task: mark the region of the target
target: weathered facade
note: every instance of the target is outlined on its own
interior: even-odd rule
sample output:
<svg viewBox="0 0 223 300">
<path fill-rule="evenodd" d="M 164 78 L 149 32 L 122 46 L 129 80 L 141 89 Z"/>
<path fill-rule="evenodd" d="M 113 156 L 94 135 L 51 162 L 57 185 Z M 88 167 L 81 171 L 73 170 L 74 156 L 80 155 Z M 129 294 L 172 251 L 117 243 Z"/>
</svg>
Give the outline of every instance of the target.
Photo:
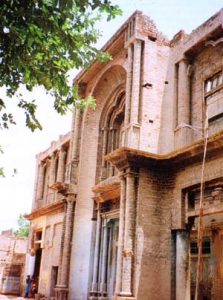
<svg viewBox="0 0 223 300">
<path fill-rule="evenodd" d="M 25 269 L 26 257 L 28 242 L 27 238 L 21 238 L 15 237 L 11 229 L 6 231 L 3 231 L 0 235 L 0 294 L 11 294 L 20 295 L 23 290 L 24 286 L 24 277 Z"/>
<path fill-rule="evenodd" d="M 39 289 L 48 296 L 56 295 L 56 299 L 137 299 L 142 300 L 193 299 L 195 291 L 195 279 L 197 256 L 197 236 L 201 174 L 204 149 L 204 137 L 208 125 L 209 135 L 205 162 L 203 216 L 202 230 L 204 234 L 202 247 L 203 269 L 201 278 L 199 299 L 222 300 L 223 271 L 222 273 L 223 171 L 222 151 L 223 139 L 223 9 L 187 36 L 183 31 L 177 33 L 170 42 L 160 33 L 152 21 L 140 12 L 136 11 L 102 49 L 112 54 L 113 60 L 101 65 L 97 60 L 86 70 L 82 71 L 75 79 L 82 97 L 93 95 L 96 100 L 96 110 L 88 108 L 83 112 L 76 109 L 73 120 L 72 129 L 68 140 L 69 146 L 66 162 L 59 156 L 57 169 L 63 160 L 64 178 L 50 180 L 50 174 L 55 174 L 55 165 L 52 157 L 53 149 L 39 158 L 39 166 L 43 162 L 49 161 L 49 169 L 43 174 L 39 168 L 37 179 L 37 195 L 40 187 L 52 189 L 64 200 L 42 200 L 45 194 L 41 192 L 42 197 L 36 196 L 31 217 L 34 228 L 38 228 L 37 215 L 45 216 L 45 229 L 42 233 L 42 247 L 47 263 L 41 261 Z M 51 215 L 59 217 L 60 231 L 56 263 L 50 265 L 51 256 L 47 246 L 47 227 L 55 221 L 47 218 Z M 50 290 L 53 274 L 53 266 L 58 268 L 57 288 Z M 53 215 L 49 208 L 56 205 L 60 201 L 61 212 L 55 209 Z M 54 241 L 52 233 L 50 242 Z"/>
<path fill-rule="evenodd" d="M 74 191 L 68 191 L 64 194 L 67 173 L 69 157 L 71 155 L 70 140 L 70 132 L 67 135 L 63 136 L 56 142 L 51 142 L 51 147 L 37 156 L 37 173 L 32 213 L 26 216 L 31 222 L 31 230 L 29 244 L 30 259 L 29 266 L 29 274 L 38 281 L 38 290 L 41 295 L 55 296 L 56 283 L 60 280 L 62 275 L 59 266 L 61 266 L 65 251 L 64 247 L 65 239 L 64 234 L 66 234 L 65 227 L 68 217 L 68 213 L 73 220 L 73 208 L 75 195 Z M 64 273 L 68 274 L 68 268 Z M 69 244 L 71 238 L 69 236 Z"/>
</svg>

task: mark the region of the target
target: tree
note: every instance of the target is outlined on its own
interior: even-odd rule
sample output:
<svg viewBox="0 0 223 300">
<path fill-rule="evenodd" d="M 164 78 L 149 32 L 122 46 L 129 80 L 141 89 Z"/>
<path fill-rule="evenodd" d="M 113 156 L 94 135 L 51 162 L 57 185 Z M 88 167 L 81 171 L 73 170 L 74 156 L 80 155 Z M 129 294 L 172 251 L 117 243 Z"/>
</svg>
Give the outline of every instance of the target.
<svg viewBox="0 0 223 300">
<path fill-rule="evenodd" d="M 18 226 L 19 226 L 17 230 L 15 231 L 14 232 L 17 238 L 18 237 L 28 237 L 29 233 L 29 229 L 30 225 L 29 226 L 29 221 L 28 221 L 24 218 L 22 214 L 20 214 L 17 223 L 18 221 Z"/>
<path fill-rule="evenodd" d="M 41 125 L 37 119 L 35 114 L 37 106 L 34 100 L 28 102 L 18 91 L 20 85 L 25 84 L 26 88 L 30 91 L 36 86 L 43 86 L 55 99 L 54 106 L 57 112 L 64 114 L 69 107 L 82 103 L 81 99 L 78 99 L 77 86 L 69 86 L 67 78 L 67 73 L 70 69 L 86 67 L 89 63 L 98 58 L 102 60 L 109 59 L 109 54 L 99 52 L 94 46 L 100 34 L 95 28 L 97 21 L 105 14 L 109 20 L 121 13 L 120 9 L 109 0 L 3 0 L 0 7 L 0 87 L 5 87 L 7 96 L 11 98 L 16 95 L 18 107 L 24 110 L 26 117 L 26 124 L 32 131 L 37 128 L 41 129 Z M 12 113 L 8 112 L 6 99 L 0 99 L 0 114 L 1 120 L 0 124 L 1 128 L 8 128 L 10 123 L 15 123 Z"/>
</svg>

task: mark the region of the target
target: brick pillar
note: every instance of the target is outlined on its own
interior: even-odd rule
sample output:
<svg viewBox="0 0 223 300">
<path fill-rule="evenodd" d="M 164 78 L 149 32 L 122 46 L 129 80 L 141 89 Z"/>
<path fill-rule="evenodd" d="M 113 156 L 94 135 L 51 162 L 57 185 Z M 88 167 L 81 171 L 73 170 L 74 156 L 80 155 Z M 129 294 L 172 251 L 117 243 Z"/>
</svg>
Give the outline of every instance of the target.
<svg viewBox="0 0 223 300">
<path fill-rule="evenodd" d="M 107 178 L 107 167 L 106 167 L 108 163 L 108 162 L 104 160 L 104 156 L 106 155 L 106 150 L 108 135 L 108 130 L 107 128 L 103 128 L 102 131 L 102 161 L 101 176 L 101 180 L 103 180 Z"/>
<path fill-rule="evenodd" d="M 108 239 L 107 237 L 108 235 L 107 221 L 105 218 L 103 221 L 103 235 L 102 254 L 102 258 L 101 273 L 101 277 L 99 293 L 100 295 L 99 299 L 107 299 L 107 282 L 106 284 L 107 265 Z"/>
<path fill-rule="evenodd" d="M 45 166 L 41 161 L 38 168 L 38 172 L 37 177 L 38 175 L 37 184 L 37 188 L 36 199 L 38 200 L 43 198 L 44 182 L 44 178 Z"/>
<path fill-rule="evenodd" d="M 187 287 L 189 272 L 189 235 L 187 231 L 185 230 L 178 230 L 176 234 L 176 300 L 189 299 L 185 297 L 188 294 Z"/>
<path fill-rule="evenodd" d="M 50 188 L 53 184 L 54 182 L 55 184 L 55 179 L 56 175 L 55 177 L 56 169 L 56 158 L 54 152 L 51 157 L 50 164 L 50 173 L 49 184 Z"/>
<path fill-rule="evenodd" d="M 126 95 L 125 112 L 125 126 L 127 126 L 129 124 L 130 120 L 130 113 L 131 103 L 132 85 L 132 81 L 133 63 L 133 46 L 131 45 L 129 45 L 128 50 L 128 66 L 126 82 Z"/>
<path fill-rule="evenodd" d="M 60 273 L 60 281 L 55 290 L 56 292 L 56 300 L 67 300 L 68 298 L 68 289 L 69 275 L 70 263 L 71 247 L 71 243 L 73 227 L 73 222 L 74 202 L 75 198 L 73 194 L 69 195 L 68 195 L 66 200 L 67 202 L 67 206 L 65 223 L 64 238 L 62 252 L 62 261 Z"/>
<path fill-rule="evenodd" d="M 68 170 L 67 174 L 66 179 L 67 182 L 71 182 L 76 183 L 77 181 L 77 168 L 79 160 L 79 149 L 80 143 L 81 129 L 82 117 L 82 113 L 79 109 L 75 109 L 75 114 L 73 122 L 73 131 L 71 139 L 71 143 L 70 147 L 71 147 L 70 151 L 70 155 L 68 163 Z"/>
<path fill-rule="evenodd" d="M 190 120 L 190 109 L 189 111 L 190 105 L 190 99 L 189 80 L 189 76 L 187 75 L 187 71 L 188 65 L 187 60 L 184 59 L 179 62 L 178 79 L 178 124 L 184 123 L 189 124 Z"/>
<path fill-rule="evenodd" d="M 116 283 L 115 290 L 115 295 L 119 295 L 121 291 L 122 277 L 122 270 L 123 256 L 124 236 L 124 229 L 125 215 L 125 211 L 126 191 L 126 179 L 123 175 L 121 176 L 120 177 L 121 181 L 121 185 L 120 204 L 119 223 L 119 229 L 118 244 L 117 263 Z"/>
<path fill-rule="evenodd" d="M 76 109 L 75 117 L 74 128 L 73 137 L 73 142 L 71 154 L 72 160 L 75 159 L 77 159 L 78 155 L 79 143 L 80 129 L 82 118 L 82 114 L 80 110 L 78 109 Z"/>
<path fill-rule="evenodd" d="M 141 85 L 140 87 L 141 81 L 141 47 L 142 43 L 141 40 L 135 40 L 134 43 L 134 55 L 133 66 L 132 85 L 131 105 L 131 113 L 130 122 L 134 124 L 138 124 L 139 118 L 139 103 L 140 93 Z"/>
<path fill-rule="evenodd" d="M 136 175 L 129 170 L 126 175 L 126 195 L 125 214 L 124 237 L 123 265 L 122 270 L 122 285 L 121 289 L 120 296 L 125 297 L 133 297 L 133 264 L 134 250 L 135 230 L 136 208 L 136 187 L 135 183 Z"/>
<path fill-rule="evenodd" d="M 101 219 L 99 207 L 99 203 L 97 209 L 98 209 L 97 214 L 96 234 L 96 238 L 94 254 L 93 274 L 93 276 L 90 294 L 90 298 L 88 298 L 92 300 L 97 299 L 98 291 L 98 274 L 99 256 L 100 248 L 101 230 Z"/>
<path fill-rule="evenodd" d="M 126 85 L 126 94 L 125 117 L 125 146 L 135 148 L 139 147 L 140 128 L 139 121 L 139 112 L 141 84 L 141 78 L 142 60 L 141 56 L 142 50 L 142 41 L 138 39 L 135 39 L 127 45 L 128 49 L 128 65 Z"/>
<path fill-rule="evenodd" d="M 186 59 L 182 59 L 179 63 L 178 76 L 178 89 L 177 93 L 178 105 L 178 126 L 176 134 L 177 134 L 177 147 L 182 147 L 190 143 L 190 133 L 191 129 L 189 128 L 184 126 L 184 124 L 190 124 L 190 78 L 187 71 L 188 69 L 188 63 Z"/>
<path fill-rule="evenodd" d="M 65 234 L 66 216 L 67 204 L 65 200 L 64 203 L 64 212 L 62 228 L 61 239 L 60 255 L 59 260 L 59 268 L 58 272 L 57 285 L 59 285 L 61 281 L 61 274 L 62 264 L 63 256 L 64 240 Z"/>
<path fill-rule="evenodd" d="M 65 168 L 65 160 L 66 152 L 62 147 L 59 152 L 58 165 L 57 176 L 57 180 L 55 181 L 60 182 L 64 182 Z"/>
</svg>

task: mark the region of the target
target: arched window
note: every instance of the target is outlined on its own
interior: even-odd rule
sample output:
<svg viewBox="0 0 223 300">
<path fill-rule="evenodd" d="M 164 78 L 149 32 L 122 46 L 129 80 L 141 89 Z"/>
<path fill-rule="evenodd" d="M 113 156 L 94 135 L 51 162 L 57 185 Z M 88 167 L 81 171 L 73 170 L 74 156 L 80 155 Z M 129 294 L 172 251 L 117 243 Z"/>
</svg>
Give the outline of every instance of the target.
<svg viewBox="0 0 223 300">
<path fill-rule="evenodd" d="M 119 148 L 123 145 L 123 134 L 125 98 L 125 92 L 119 90 L 111 99 L 105 106 L 101 116 L 99 132 L 99 139 L 98 162 L 98 177 L 99 181 L 103 180 L 107 178 L 115 175 L 115 168 L 108 162 L 104 160 L 104 156 Z"/>
</svg>

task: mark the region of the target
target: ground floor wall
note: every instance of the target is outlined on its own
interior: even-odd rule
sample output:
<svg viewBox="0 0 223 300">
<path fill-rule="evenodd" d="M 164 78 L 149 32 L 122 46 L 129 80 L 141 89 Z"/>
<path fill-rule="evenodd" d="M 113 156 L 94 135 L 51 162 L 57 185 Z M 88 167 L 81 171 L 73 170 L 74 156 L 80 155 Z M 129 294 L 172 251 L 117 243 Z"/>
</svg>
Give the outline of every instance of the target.
<svg viewBox="0 0 223 300">
<path fill-rule="evenodd" d="M 56 287 L 60 264 L 61 245 L 62 239 L 62 235 L 64 216 L 63 212 L 58 212 L 53 214 L 47 215 L 36 219 L 32 221 L 32 235 L 33 243 L 31 247 L 35 249 L 31 249 L 33 257 L 30 259 L 29 270 L 33 270 L 33 274 L 29 274 L 38 282 L 38 293 L 39 293 L 45 296 L 55 296 L 54 288 Z M 38 235 L 40 239 L 38 241 Z"/>
<path fill-rule="evenodd" d="M 7 236 L 0 235 L 0 293 L 7 294 L 13 294 L 20 295 L 24 288 L 24 274 L 26 257 L 27 245 L 27 238 L 17 238 L 13 235 Z"/>
<path fill-rule="evenodd" d="M 70 268 L 69 300 L 123 299 L 142 300 L 193 300 L 197 258 L 196 250 L 192 249 L 196 242 L 197 220 L 197 196 L 199 189 L 201 170 L 200 161 L 189 165 L 175 168 L 171 165 L 160 168 L 154 166 L 150 168 L 140 167 L 129 168 L 120 174 L 120 197 L 118 201 L 117 214 L 114 219 L 103 211 L 103 206 L 100 212 L 100 228 L 94 218 L 93 194 L 89 185 L 79 189 L 75 210 L 73 237 Z M 204 253 L 203 257 L 205 274 L 204 279 L 206 291 L 200 294 L 201 299 L 220 300 L 221 287 L 223 283 L 223 277 L 221 273 L 222 257 L 222 230 L 219 229 L 223 223 L 223 216 L 217 212 L 218 217 L 212 215 L 211 210 L 218 208 L 223 209 L 223 160 L 221 157 L 206 161 L 205 183 L 207 187 L 204 204 L 209 213 L 205 227 L 208 233 L 205 238 L 209 237 L 210 245 L 210 253 Z M 62 233 L 63 214 L 56 214 L 33 221 L 36 232 L 42 228 L 42 238 L 39 242 L 42 255 L 40 269 L 39 292 L 47 296 L 53 296 L 52 289 L 59 264 L 60 251 L 59 247 Z M 118 248 L 113 252 L 112 248 L 116 243 Z M 98 232 L 100 232 L 100 237 L 98 242 Z"/>
<path fill-rule="evenodd" d="M 175 275 L 176 279 L 175 293 L 174 295 L 176 300 L 189 299 L 194 299 L 198 256 L 197 243 L 198 218 L 199 210 L 201 173 L 201 163 L 198 162 L 185 167 L 181 166 L 175 172 L 176 177 L 175 184 L 173 191 L 172 214 L 172 232 L 175 232 L 178 238 L 181 232 L 181 241 L 176 239 L 175 248 L 180 258 L 181 272 L 176 271 Z M 222 238 L 223 210 L 223 160 L 221 156 L 214 159 L 207 159 L 205 165 L 204 184 L 203 203 L 202 230 L 203 239 L 202 246 L 202 259 L 200 275 L 199 299 L 208 299 L 220 300 L 222 297 L 222 290 L 218 287 L 223 284 L 222 268 L 223 256 L 222 246 L 221 242 Z M 180 273 L 185 275 L 180 277 Z"/>
<path fill-rule="evenodd" d="M 135 269 L 136 273 L 135 280 L 135 295 L 136 299 L 148 300 L 152 299 L 156 300 L 161 299 L 170 299 L 171 291 L 170 273 L 171 271 L 171 213 L 170 208 L 172 197 L 171 189 L 173 181 L 171 177 L 161 172 L 156 172 L 149 170 L 141 169 L 139 173 L 139 182 L 137 202 L 136 235 L 136 258 Z"/>
</svg>

